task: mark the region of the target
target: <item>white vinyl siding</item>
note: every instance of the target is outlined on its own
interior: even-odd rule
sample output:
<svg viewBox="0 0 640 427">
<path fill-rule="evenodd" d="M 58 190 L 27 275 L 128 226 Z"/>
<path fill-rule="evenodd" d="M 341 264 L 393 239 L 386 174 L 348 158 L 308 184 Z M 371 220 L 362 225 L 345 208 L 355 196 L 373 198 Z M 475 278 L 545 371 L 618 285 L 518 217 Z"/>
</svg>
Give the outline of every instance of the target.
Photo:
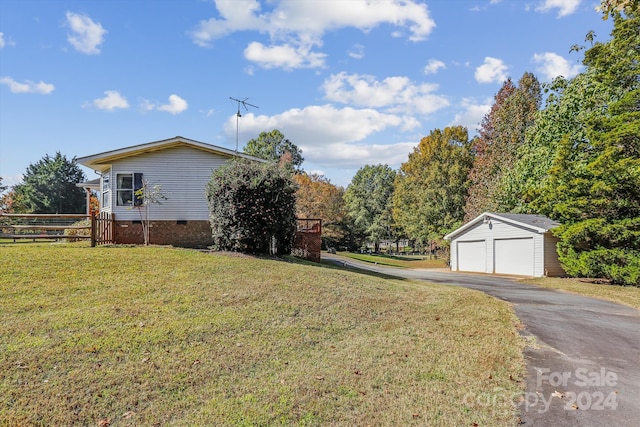
<svg viewBox="0 0 640 427">
<path fill-rule="evenodd" d="M 563 276 L 566 274 L 560 263 L 557 253 L 557 244 L 559 239 L 552 235 L 550 231 L 544 234 L 544 272 L 544 276 L 554 277 Z"/>
<path fill-rule="evenodd" d="M 489 273 L 514 274 L 539 277 L 545 275 L 544 262 L 544 234 L 535 231 L 522 226 L 491 217 L 489 222 L 480 221 L 459 234 L 452 237 L 451 242 L 451 271 L 468 271 Z M 474 254 L 475 260 L 465 259 L 465 253 L 457 253 L 460 249 L 460 243 L 467 242 L 481 242 L 485 244 L 484 269 L 480 270 L 477 265 L 478 257 Z M 519 240 L 528 238 L 526 253 L 521 248 L 511 254 L 505 255 L 500 254 L 500 245 L 505 245 L 504 240 Z M 520 257 L 515 261 L 509 261 L 509 256 Z M 507 267 L 506 265 L 515 262 L 515 266 Z M 496 256 L 503 257 L 498 259 L 498 263 L 496 267 Z M 528 263 L 526 269 L 523 263 Z"/>
<path fill-rule="evenodd" d="M 112 179 L 119 173 L 142 173 L 145 181 L 151 186 L 160 185 L 162 193 L 168 198 L 159 205 L 150 205 L 150 220 L 209 220 L 208 206 L 205 193 L 206 186 L 210 179 L 213 170 L 226 163 L 229 158 L 187 146 L 181 146 L 159 150 L 130 157 L 112 162 Z M 112 203 L 112 210 L 116 215 L 117 220 L 140 220 L 140 215 L 138 211 L 126 206 L 116 206 Z"/>
</svg>

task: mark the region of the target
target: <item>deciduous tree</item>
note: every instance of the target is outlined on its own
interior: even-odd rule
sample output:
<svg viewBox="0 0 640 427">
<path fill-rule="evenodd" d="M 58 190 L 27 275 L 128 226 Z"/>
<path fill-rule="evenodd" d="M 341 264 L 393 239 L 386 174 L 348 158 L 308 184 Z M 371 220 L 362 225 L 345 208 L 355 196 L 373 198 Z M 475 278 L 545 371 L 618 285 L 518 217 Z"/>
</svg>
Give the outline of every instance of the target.
<svg viewBox="0 0 640 427">
<path fill-rule="evenodd" d="M 473 160 L 467 129 L 460 126 L 432 130 L 428 136 L 424 137 L 410 155 L 408 161 L 402 164 L 396 179 L 393 200 L 393 219 L 405 231 L 409 238 L 415 239 L 424 244 L 441 240 L 444 235 L 461 225 L 464 214 L 465 200 L 469 186 L 468 176 Z"/>
<path fill-rule="evenodd" d="M 269 132 L 263 132 L 255 139 L 251 139 L 243 149 L 244 153 L 260 158 L 278 163 L 284 158 L 295 170 L 299 170 L 304 160 L 302 156 L 302 151 L 292 142 L 288 139 L 278 130 L 275 129 Z"/>
<path fill-rule="evenodd" d="M 519 151 L 525 142 L 525 133 L 533 124 L 541 102 L 541 87 L 536 77 L 531 73 L 526 72 L 515 87 L 509 78 L 495 96 L 495 101 L 490 111 L 483 120 L 479 136 L 473 143 L 475 154 L 474 164 L 470 174 L 471 184 L 465 208 L 465 219 L 470 220 L 484 211 L 512 211 L 519 202 L 511 188 L 513 184 L 507 177 L 517 161 Z"/>
<path fill-rule="evenodd" d="M 311 174 L 303 173 L 295 174 L 293 178 L 298 187 L 296 194 L 296 213 L 299 218 L 318 218 L 322 219 L 322 236 L 325 243 L 328 241 L 335 245 L 343 239 L 345 233 L 343 219 L 344 221 L 344 188 L 335 186 L 330 180 L 322 175 Z"/>
<path fill-rule="evenodd" d="M 347 189 L 344 197 L 346 211 L 355 226 L 354 233 L 362 239 L 366 239 L 374 243 L 377 252 L 380 240 L 390 237 L 392 224 L 390 212 L 391 206 L 391 199 L 396 173 L 389 165 L 378 165 L 366 165 L 358 170 Z"/>
</svg>

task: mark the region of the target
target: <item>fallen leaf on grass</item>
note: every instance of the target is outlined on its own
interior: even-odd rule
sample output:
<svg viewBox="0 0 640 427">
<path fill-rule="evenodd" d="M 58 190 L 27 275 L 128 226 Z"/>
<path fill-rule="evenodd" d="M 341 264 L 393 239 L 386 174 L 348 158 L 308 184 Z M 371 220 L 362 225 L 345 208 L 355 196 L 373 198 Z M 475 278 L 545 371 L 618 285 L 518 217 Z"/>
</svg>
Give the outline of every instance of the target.
<svg viewBox="0 0 640 427">
<path fill-rule="evenodd" d="M 105 418 L 100 420 L 97 422 L 98 427 L 107 427 L 110 425 L 111 419 Z"/>
</svg>

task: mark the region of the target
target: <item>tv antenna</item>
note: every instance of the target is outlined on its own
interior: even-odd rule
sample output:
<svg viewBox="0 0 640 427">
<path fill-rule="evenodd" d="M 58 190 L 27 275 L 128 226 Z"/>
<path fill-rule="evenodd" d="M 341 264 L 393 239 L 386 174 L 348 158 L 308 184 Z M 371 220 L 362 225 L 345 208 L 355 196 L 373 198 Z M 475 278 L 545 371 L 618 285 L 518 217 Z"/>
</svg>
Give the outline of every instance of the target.
<svg viewBox="0 0 640 427">
<path fill-rule="evenodd" d="M 250 98 L 245 98 L 244 100 L 238 99 L 232 97 L 228 97 L 232 100 L 237 102 L 236 126 L 236 148 L 235 150 L 237 153 L 238 149 L 238 144 L 239 122 L 239 118 L 242 117 L 240 110 L 240 105 L 242 105 L 246 111 L 248 111 L 248 107 L 259 108 L 258 106 L 245 102 Z"/>
</svg>

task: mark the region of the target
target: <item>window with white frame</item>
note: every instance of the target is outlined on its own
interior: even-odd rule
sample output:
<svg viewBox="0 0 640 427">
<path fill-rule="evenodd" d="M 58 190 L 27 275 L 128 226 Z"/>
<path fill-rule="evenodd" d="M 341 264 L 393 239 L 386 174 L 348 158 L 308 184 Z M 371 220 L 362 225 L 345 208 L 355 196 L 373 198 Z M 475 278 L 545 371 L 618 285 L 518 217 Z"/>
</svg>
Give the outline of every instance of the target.
<svg viewBox="0 0 640 427">
<path fill-rule="evenodd" d="M 101 193 L 102 201 L 101 205 L 103 209 L 110 208 L 111 204 L 111 194 L 110 173 L 110 169 L 102 174 L 102 184 Z"/>
<path fill-rule="evenodd" d="M 133 174 L 130 173 L 126 174 L 117 174 L 116 177 L 117 184 L 116 191 L 116 200 L 118 206 L 131 206 L 133 203 L 134 190 L 133 183 Z"/>
<path fill-rule="evenodd" d="M 138 206 L 142 204 L 142 199 L 136 196 L 136 191 L 142 188 L 142 173 L 118 173 L 116 176 L 116 204 L 119 206 L 131 206 L 133 205 Z"/>
</svg>

